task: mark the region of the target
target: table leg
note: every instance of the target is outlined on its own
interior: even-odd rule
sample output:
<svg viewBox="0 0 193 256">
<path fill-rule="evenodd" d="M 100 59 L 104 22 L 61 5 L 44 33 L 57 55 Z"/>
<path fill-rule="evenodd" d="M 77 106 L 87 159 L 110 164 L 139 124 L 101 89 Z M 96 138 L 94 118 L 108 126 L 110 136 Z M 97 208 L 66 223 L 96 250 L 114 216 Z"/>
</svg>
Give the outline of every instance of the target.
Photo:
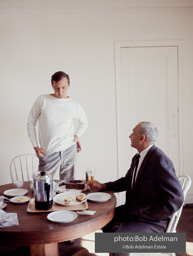
<svg viewBox="0 0 193 256">
<path fill-rule="evenodd" d="M 59 256 L 58 243 L 54 243 L 50 244 L 41 244 L 31 245 L 30 248 L 30 255 L 33 256 Z"/>
</svg>

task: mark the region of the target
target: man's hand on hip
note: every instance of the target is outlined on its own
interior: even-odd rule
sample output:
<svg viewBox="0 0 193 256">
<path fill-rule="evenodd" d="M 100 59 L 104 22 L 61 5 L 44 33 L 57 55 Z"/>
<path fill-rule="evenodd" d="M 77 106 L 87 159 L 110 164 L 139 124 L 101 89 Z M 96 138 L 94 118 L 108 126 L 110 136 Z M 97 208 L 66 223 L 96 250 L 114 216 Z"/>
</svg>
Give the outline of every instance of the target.
<svg viewBox="0 0 193 256">
<path fill-rule="evenodd" d="M 34 147 L 34 149 L 38 158 L 39 158 L 41 153 L 45 156 L 46 156 L 46 153 L 43 151 L 44 150 L 38 147 Z"/>
<path fill-rule="evenodd" d="M 77 152 L 79 153 L 81 150 L 81 145 L 79 139 L 80 138 L 76 135 L 74 135 L 74 140 L 77 144 Z"/>
</svg>

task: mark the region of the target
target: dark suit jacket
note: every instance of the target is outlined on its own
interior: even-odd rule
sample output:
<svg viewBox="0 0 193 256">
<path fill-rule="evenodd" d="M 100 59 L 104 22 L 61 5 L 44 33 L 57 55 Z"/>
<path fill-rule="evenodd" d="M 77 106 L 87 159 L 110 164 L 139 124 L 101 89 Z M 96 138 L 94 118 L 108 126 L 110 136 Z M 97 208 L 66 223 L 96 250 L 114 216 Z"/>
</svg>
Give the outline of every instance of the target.
<svg viewBox="0 0 193 256">
<path fill-rule="evenodd" d="M 125 210 L 124 219 L 128 220 L 132 218 L 141 220 L 147 222 L 166 222 L 166 220 L 169 220 L 171 215 L 180 208 L 184 200 L 183 193 L 180 183 L 175 173 L 174 167 L 170 159 L 160 149 L 153 145 L 148 152 L 145 157 L 139 170 L 134 191 L 131 190 L 131 186 L 132 174 L 134 170 L 136 161 L 136 155 L 133 157 L 131 165 L 125 177 L 123 177 L 116 181 L 107 183 L 107 190 L 111 190 L 115 192 L 126 191 L 126 195 Z"/>
</svg>

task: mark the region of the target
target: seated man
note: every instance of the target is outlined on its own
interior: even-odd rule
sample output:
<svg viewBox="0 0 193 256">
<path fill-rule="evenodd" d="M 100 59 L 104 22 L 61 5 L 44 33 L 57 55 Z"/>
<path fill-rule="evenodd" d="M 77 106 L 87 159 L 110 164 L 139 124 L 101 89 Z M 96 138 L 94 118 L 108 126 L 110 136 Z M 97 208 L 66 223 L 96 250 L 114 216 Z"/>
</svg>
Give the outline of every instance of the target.
<svg viewBox="0 0 193 256">
<path fill-rule="evenodd" d="M 157 129 L 151 122 L 141 122 L 134 128 L 132 133 L 129 137 L 131 140 L 131 146 L 137 149 L 138 153 L 133 157 L 130 168 L 125 176 L 115 181 L 102 184 L 95 180 L 92 186 L 92 190 L 97 191 L 111 190 L 115 192 L 126 191 L 126 200 L 125 204 L 120 206 L 115 209 L 115 215 L 112 221 L 103 228 L 103 232 L 145 232 L 149 233 L 154 232 L 165 232 L 169 221 L 172 214 L 180 208 L 183 202 L 183 193 L 180 182 L 176 176 L 173 164 L 169 158 L 158 148 L 154 145 L 158 134 Z M 115 253 L 109 255 L 129 255 L 127 254 Z"/>
</svg>

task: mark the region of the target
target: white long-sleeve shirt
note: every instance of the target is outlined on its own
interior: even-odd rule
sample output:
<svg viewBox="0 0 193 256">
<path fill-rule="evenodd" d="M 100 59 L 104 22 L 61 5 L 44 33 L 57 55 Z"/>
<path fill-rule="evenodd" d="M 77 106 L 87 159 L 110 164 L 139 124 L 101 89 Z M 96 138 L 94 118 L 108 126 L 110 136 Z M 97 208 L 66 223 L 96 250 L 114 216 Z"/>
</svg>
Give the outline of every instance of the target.
<svg viewBox="0 0 193 256">
<path fill-rule="evenodd" d="M 81 105 L 70 98 L 65 99 L 61 98 L 57 98 L 50 95 L 40 95 L 37 99 L 32 107 L 28 118 L 27 127 L 29 139 L 31 140 L 33 147 L 41 147 L 47 155 L 64 150 L 70 147 L 75 144 L 74 139 L 74 135 L 77 135 L 79 137 L 84 133 L 88 125 L 88 120 L 86 115 Z M 74 119 L 78 120 L 79 124 L 76 131 L 74 127 Z M 38 127 L 38 133 L 37 130 L 37 125 Z"/>
</svg>

